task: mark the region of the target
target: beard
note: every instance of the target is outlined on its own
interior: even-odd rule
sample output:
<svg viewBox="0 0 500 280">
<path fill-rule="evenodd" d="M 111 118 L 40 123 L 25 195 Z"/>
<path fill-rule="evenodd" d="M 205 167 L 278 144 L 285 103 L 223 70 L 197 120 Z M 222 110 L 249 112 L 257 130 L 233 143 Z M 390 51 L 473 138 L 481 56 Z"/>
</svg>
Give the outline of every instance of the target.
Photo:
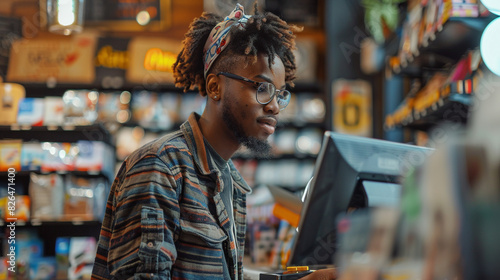
<svg viewBox="0 0 500 280">
<path fill-rule="evenodd" d="M 223 120 L 226 125 L 230 131 L 232 131 L 234 136 L 239 143 L 244 146 L 248 148 L 255 156 L 263 158 L 270 158 L 271 147 L 267 140 L 261 140 L 255 137 L 249 136 L 245 133 L 243 126 L 238 122 L 230 108 L 228 99 L 223 99 Z"/>
</svg>

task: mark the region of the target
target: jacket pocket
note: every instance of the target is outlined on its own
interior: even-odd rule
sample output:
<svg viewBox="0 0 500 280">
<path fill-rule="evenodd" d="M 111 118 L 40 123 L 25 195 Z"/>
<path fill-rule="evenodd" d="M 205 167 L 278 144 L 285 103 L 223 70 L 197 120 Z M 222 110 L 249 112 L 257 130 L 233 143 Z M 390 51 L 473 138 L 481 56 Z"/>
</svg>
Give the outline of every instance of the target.
<svg viewBox="0 0 500 280">
<path fill-rule="evenodd" d="M 143 265 L 141 271 L 146 272 L 156 273 L 167 270 L 168 260 L 161 250 L 164 240 L 164 234 L 165 222 L 163 212 L 163 210 L 145 206 L 143 206 L 141 210 L 141 240 L 138 255 Z"/>
<path fill-rule="evenodd" d="M 206 217 L 202 220 L 192 220 L 180 219 L 180 225 L 183 233 L 188 235 L 192 237 L 196 242 L 196 239 L 200 239 L 210 245 L 218 245 L 228 238 L 228 237 L 220 227 L 213 219 L 208 211 L 199 211 L 198 215 Z"/>
</svg>

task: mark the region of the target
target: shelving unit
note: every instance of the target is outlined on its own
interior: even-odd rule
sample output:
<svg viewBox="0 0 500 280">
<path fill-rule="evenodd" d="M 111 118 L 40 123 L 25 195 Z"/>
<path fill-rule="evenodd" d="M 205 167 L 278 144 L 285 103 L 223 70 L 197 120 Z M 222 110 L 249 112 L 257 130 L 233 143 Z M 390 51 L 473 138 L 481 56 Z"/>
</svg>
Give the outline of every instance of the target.
<svg viewBox="0 0 500 280">
<path fill-rule="evenodd" d="M 86 221 L 74 220 L 72 221 L 40 221 L 20 222 L 16 222 L 16 228 L 19 233 L 26 230 L 29 231 L 36 231 L 40 239 L 43 240 L 43 248 L 45 256 L 55 256 L 55 247 L 57 237 L 94 237 L 97 241 L 100 233 L 101 221 Z M 1 220 L 0 225 L 2 232 L 7 231 L 6 224 Z"/>
<path fill-rule="evenodd" d="M 102 123 L 85 126 L 24 126 L 20 125 L 0 126 L 0 133 L 2 136 L 2 140 L 9 139 L 17 139 L 26 142 L 60 142 L 75 143 L 82 140 L 103 142 L 107 145 L 114 151 L 114 141 L 112 136 Z M 34 232 L 43 242 L 43 251 L 45 256 L 54 256 L 56 240 L 58 237 L 89 236 L 97 239 L 99 235 L 101 222 L 94 220 L 92 221 L 75 218 L 66 218 L 67 220 L 59 220 L 49 221 L 34 219 L 32 218 L 27 222 L 20 220 L 16 221 L 16 233 L 21 234 L 24 232 Z M 96 171 L 61 170 L 48 172 L 32 170 L 21 170 L 15 171 L 16 195 L 28 195 L 30 182 L 31 174 L 36 174 L 43 175 L 54 174 L 61 175 L 63 179 L 67 176 L 72 176 L 89 179 L 98 178 L 103 178 L 106 183 L 108 190 L 113 180 L 112 175 L 104 170 Z M 8 233 L 7 223 L 2 220 L 0 223 L 0 228 L 3 232 Z M 0 172 L 0 178 L 6 180 L 8 176 L 8 172 Z M 9 235 L 2 234 L 1 239 Z M 107 198 L 103 198 L 105 202 Z"/>
<path fill-rule="evenodd" d="M 437 32 L 432 39 L 425 43 L 418 49 L 418 53 L 411 55 L 407 61 L 401 61 L 397 60 L 392 62 L 390 66 L 395 74 L 399 74 L 411 77 L 419 77 L 430 71 L 436 71 L 449 70 L 455 64 L 457 60 L 461 58 L 466 51 L 478 47 L 482 31 L 495 17 L 490 17 L 480 18 L 468 18 L 452 17 L 443 25 L 443 29 Z"/>
<path fill-rule="evenodd" d="M 113 140 L 111 134 L 102 124 L 98 123 L 97 124 L 86 126 L 33 126 L 25 125 L 27 126 L 20 125 L 0 126 L 0 132 L 3 136 L 2 139 L 20 139 L 27 142 L 30 141 L 39 141 L 41 142 L 58 140 L 53 136 L 55 135 L 62 140 L 66 142 L 76 142 L 80 140 L 95 141 L 101 141 L 113 146 Z"/>
<path fill-rule="evenodd" d="M 428 81 L 429 83 L 436 74 L 451 73 L 460 67 L 464 68 L 464 65 L 459 65 L 471 51 L 478 48 L 483 30 L 496 17 L 491 15 L 484 17 L 451 17 L 426 40 L 421 41 L 418 48 L 414 53 L 408 54 L 407 51 L 400 53 L 389 58 L 387 68 L 394 74 L 417 83 L 417 88 L 408 89 L 403 101 L 396 110 L 385 117 L 385 129 L 402 128 L 407 128 L 411 131 L 429 131 L 441 122 L 467 123 L 468 109 L 472 102 L 473 90 L 460 92 L 451 86 L 457 82 L 449 76 L 446 83 L 431 93 L 424 93 L 419 97 L 420 91 L 425 91 Z M 481 71 L 476 69 L 468 70 L 466 80 L 471 88 L 475 88 L 479 76 L 476 72 Z M 480 54 L 468 60 L 469 65 L 474 64 L 479 64 Z M 395 44 L 409 44 L 408 40 L 401 43 L 396 40 L 392 40 L 387 44 L 393 48 Z M 426 5 L 436 5 L 432 3 Z"/>
<path fill-rule="evenodd" d="M 75 176 L 94 177 L 100 177 L 108 179 L 110 179 L 107 175 L 100 171 L 52 171 L 48 172 L 38 171 L 29 171 L 23 170 L 21 171 L 16 171 L 15 173 L 17 177 L 16 179 L 18 179 L 18 177 L 24 177 L 28 176 L 33 173 L 40 174 L 54 174 L 65 175 L 70 174 Z M 7 177 L 7 172 L 0 171 L 0 177 Z"/>
</svg>

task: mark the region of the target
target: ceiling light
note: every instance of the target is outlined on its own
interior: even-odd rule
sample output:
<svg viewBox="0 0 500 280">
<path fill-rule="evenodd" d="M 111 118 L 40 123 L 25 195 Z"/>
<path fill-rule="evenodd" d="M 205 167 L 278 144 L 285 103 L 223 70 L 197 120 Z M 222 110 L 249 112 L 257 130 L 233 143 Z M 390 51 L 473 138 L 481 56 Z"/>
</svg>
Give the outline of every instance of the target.
<svg viewBox="0 0 500 280">
<path fill-rule="evenodd" d="M 73 33 L 79 33 L 83 30 L 84 12 L 84 0 L 47 0 L 47 8 L 48 30 L 51 32 L 65 35 L 69 35 Z"/>
<path fill-rule="evenodd" d="M 500 34 L 500 18 L 497 18 L 490 23 L 485 29 L 482 35 L 480 45 L 480 49 L 483 60 L 487 67 L 496 75 L 500 76 L 500 52 L 498 51 L 498 47 L 500 44 L 500 37 L 497 35 Z"/>
</svg>

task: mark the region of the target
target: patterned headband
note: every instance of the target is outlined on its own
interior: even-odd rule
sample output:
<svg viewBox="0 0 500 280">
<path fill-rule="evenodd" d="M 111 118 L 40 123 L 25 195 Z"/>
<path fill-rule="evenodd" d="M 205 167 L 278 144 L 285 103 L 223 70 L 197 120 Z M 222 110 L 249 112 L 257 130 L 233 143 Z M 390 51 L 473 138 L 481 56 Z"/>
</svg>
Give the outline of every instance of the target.
<svg viewBox="0 0 500 280">
<path fill-rule="evenodd" d="M 204 57 L 204 77 L 206 78 L 207 73 L 213 63 L 222 51 L 226 48 L 230 41 L 230 30 L 233 26 L 237 26 L 239 28 L 245 28 L 247 22 L 250 16 L 244 14 L 244 8 L 238 3 L 235 8 L 229 16 L 225 17 L 225 19 L 214 27 L 211 32 L 204 47 L 205 56 Z"/>
</svg>

